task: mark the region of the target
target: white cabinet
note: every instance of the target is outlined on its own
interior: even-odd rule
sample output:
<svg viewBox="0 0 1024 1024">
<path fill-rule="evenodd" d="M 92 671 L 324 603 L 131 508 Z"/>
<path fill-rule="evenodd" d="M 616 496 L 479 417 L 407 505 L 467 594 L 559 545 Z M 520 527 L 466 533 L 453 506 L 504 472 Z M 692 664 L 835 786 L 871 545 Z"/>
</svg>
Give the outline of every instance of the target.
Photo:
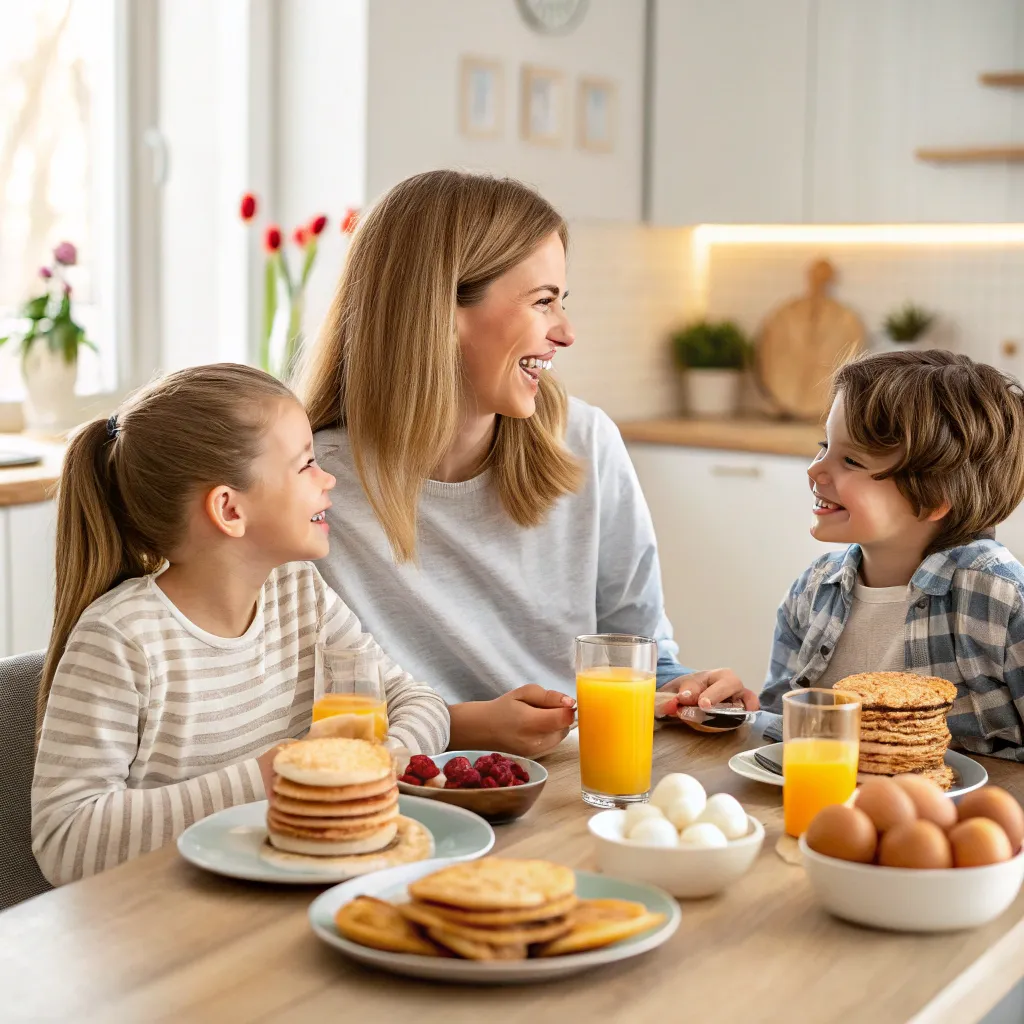
<svg viewBox="0 0 1024 1024">
<path fill-rule="evenodd" d="M 667 612 L 680 645 L 680 661 L 694 668 L 732 667 L 754 692 L 759 691 L 767 670 L 777 608 L 791 584 L 812 561 L 830 549 L 809 536 L 812 503 L 806 471 L 809 460 L 793 457 L 754 455 L 639 444 L 630 446 L 630 454 L 652 513 L 658 541 Z"/>
<path fill-rule="evenodd" d="M 658 225 L 683 225 L 699 223 L 791 223 L 803 221 L 808 28 L 811 0 L 657 0 L 655 14 L 653 133 L 650 217 Z"/>
<path fill-rule="evenodd" d="M 56 511 L 53 501 L 37 504 L 16 506 L 0 509 L 0 655 L 15 654 L 45 648 L 48 642 L 53 614 Z"/>
<path fill-rule="evenodd" d="M 915 149 L 1005 145 L 1014 142 L 1014 112 L 1023 98 L 1013 90 L 984 87 L 978 81 L 979 73 L 1018 67 L 1015 43 L 1020 0 L 816 0 L 816 28 L 812 52 L 807 221 L 826 223 L 961 222 L 996 222 L 1009 220 L 1011 185 L 1024 171 L 1006 163 L 939 165 L 925 164 L 915 158 Z"/>
</svg>

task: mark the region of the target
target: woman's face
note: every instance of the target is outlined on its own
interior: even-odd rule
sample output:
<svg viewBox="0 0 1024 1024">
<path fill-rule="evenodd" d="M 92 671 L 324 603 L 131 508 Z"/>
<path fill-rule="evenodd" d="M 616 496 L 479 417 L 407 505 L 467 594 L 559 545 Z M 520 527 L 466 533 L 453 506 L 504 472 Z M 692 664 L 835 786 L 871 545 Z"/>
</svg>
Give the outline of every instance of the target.
<svg viewBox="0 0 1024 1024">
<path fill-rule="evenodd" d="M 556 354 L 574 342 L 574 335 L 563 305 L 567 293 L 565 289 L 565 252 L 559 235 L 553 232 L 535 252 L 491 283 L 480 303 L 457 309 L 457 326 L 469 393 L 467 397 L 470 407 L 480 414 L 527 418 L 534 414 L 540 375 L 548 371 Z"/>
</svg>

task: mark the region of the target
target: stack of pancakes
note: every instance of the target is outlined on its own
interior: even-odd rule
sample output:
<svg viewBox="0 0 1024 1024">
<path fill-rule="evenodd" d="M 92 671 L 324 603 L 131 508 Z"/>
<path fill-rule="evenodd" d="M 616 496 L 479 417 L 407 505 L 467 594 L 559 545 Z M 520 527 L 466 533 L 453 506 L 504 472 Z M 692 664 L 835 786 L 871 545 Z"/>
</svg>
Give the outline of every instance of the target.
<svg viewBox="0 0 1024 1024">
<path fill-rule="evenodd" d="M 385 950 L 437 956 L 446 954 L 474 960 L 520 960 L 530 956 L 549 956 L 598 948 L 661 924 L 664 915 L 649 913 L 643 904 L 619 900 L 577 900 L 574 871 L 546 861 L 525 861 L 489 858 L 453 865 L 414 881 L 409 887 L 410 902 L 395 905 L 363 896 L 340 908 L 336 916 L 338 931 L 357 942 Z"/>
<path fill-rule="evenodd" d="M 956 685 L 944 679 L 897 672 L 856 674 L 837 682 L 833 689 L 856 695 L 862 703 L 861 719 L 859 771 L 866 774 L 890 776 L 907 773 L 919 774 L 934 781 L 944 789 L 949 789 L 954 781 L 954 772 L 943 762 L 951 737 L 945 720 L 957 693 Z"/>
<path fill-rule="evenodd" d="M 313 857 L 329 857 L 376 853 L 394 843 L 400 827 L 397 784 L 390 753 L 385 747 L 360 739 L 322 738 L 291 743 L 275 756 L 273 767 L 276 774 L 267 819 L 269 843 L 278 850 Z"/>
</svg>

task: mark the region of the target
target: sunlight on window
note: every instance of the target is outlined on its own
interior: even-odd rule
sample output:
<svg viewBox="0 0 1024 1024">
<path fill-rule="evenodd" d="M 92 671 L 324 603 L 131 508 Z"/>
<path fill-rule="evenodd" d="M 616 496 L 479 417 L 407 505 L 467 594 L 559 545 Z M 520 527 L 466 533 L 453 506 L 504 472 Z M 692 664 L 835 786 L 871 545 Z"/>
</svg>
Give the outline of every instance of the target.
<svg viewBox="0 0 1024 1024">
<path fill-rule="evenodd" d="M 116 347 L 113 294 L 115 165 L 115 0 L 0 0 L 0 205 L 0 335 L 6 334 L 28 296 L 39 291 L 38 267 L 50 262 L 53 246 L 66 239 L 78 248 L 79 265 L 70 270 L 76 316 L 99 349 L 99 356 L 82 350 L 77 388 L 81 394 L 112 389 L 116 384 Z M 15 345 L 0 347 L 0 399 L 17 399 L 22 391 Z"/>
</svg>

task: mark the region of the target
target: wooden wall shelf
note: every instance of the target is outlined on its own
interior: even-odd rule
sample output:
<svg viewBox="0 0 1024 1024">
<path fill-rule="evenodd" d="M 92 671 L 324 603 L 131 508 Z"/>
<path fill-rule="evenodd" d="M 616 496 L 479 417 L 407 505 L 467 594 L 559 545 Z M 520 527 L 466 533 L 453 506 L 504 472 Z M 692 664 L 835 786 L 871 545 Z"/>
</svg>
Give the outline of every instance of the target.
<svg viewBox="0 0 1024 1024">
<path fill-rule="evenodd" d="M 992 163 L 1009 163 L 1024 162 L 1024 145 L 1005 146 L 942 148 L 924 148 L 916 150 L 915 155 L 918 160 L 929 163 L 943 164 Z"/>
<path fill-rule="evenodd" d="M 994 72 L 984 73 L 979 76 L 979 80 L 982 85 L 993 87 L 1018 88 L 1024 88 L 1024 71 L 1004 71 L 1000 72 Z"/>
</svg>

